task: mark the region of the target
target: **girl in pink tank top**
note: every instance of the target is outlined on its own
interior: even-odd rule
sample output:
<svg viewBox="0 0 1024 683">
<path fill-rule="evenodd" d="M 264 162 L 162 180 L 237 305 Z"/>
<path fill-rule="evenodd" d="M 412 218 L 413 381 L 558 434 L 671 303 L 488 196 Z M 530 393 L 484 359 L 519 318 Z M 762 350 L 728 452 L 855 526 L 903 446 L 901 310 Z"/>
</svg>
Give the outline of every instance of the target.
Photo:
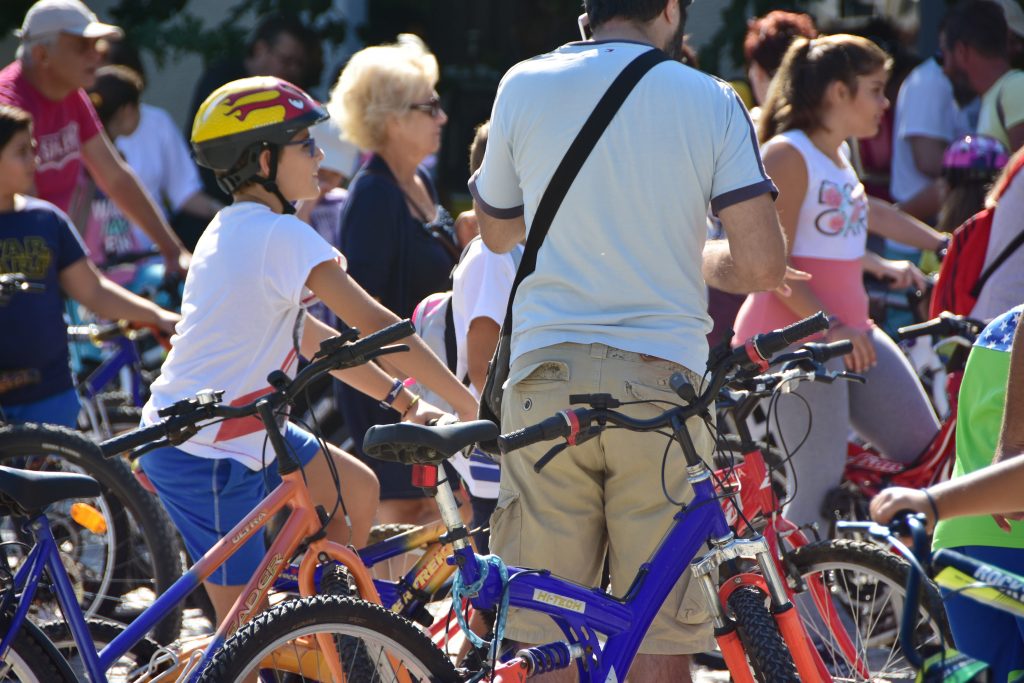
<svg viewBox="0 0 1024 683">
<path fill-rule="evenodd" d="M 821 501 L 828 489 L 839 483 L 845 458 L 847 436 L 852 427 L 893 459 L 910 462 L 925 448 L 939 426 L 916 376 L 893 342 L 877 330 L 868 316 L 868 298 L 862 282 L 865 271 L 894 281 L 894 286 L 924 285 L 924 276 L 911 262 L 886 260 L 865 250 L 867 230 L 922 248 L 935 248 L 942 243 L 941 235 L 882 201 L 868 198 L 849 158 L 847 139 L 875 136 L 889 103 L 884 94 L 891 61 L 887 54 L 871 41 L 848 34 L 811 39 L 797 38 L 790 47 L 772 83 L 759 125 L 765 168 L 780 190 L 776 206 L 787 237 L 790 265 L 812 274 L 810 281 L 789 281 L 791 295 L 760 291 L 747 297 L 736 318 L 736 340 L 789 324 L 822 309 L 831 319 L 827 340 L 849 339 L 855 347 L 843 360 L 850 371 L 868 374 L 873 396 L 842 381 L 829 386 L 804 384 L 798 390 L 814 414 L 810 421 L 807 407 L 779 404 L 780 427 L 785 443 L 798 444 L 807 434 L 808 440 L 794 461 L 801 496 L 790 502 L 788 513 L 797 523 L 830 522 L 831 512 L 822 510 Z M 879 415 L 872 407 L 887 405 L 887 398 L 895 398 L 903 411 L 898 426 L 889 416 Z"/>
</svg>

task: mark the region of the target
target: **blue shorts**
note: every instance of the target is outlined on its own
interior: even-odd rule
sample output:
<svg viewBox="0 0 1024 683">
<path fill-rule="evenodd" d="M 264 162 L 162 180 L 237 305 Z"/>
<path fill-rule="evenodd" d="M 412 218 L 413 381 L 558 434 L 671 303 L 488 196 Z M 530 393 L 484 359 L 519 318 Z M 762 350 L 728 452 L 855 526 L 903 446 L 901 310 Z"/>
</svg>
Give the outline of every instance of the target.
<svg viewBox="0 0 1024 683">
<path fill-rule="evenodd" d="M 78 417 L 81 407 L 78 394 L 75 389 L 68 389 L 41 400 L 29 403 L 8 405 L 0 403 L 0 411 L 7 422 L 16 423 L 34 422 L 59 425 L 75 429 L 78 424 Z"/>
<path fill-rule="evenodd" d="M 156 489 L 171 519 L 181 534 L 192 561 L 198 560 L 240 521 L 249 514 L 267 494 L 282 482 L 275 461 L 262 471 L 255 471 L 233 459 L 212 459 L 195 456 L 173 446 L 152 451 L 139 459 L 145 473 Z M 206 579 L 217 585 L 244 585 L 252 576 L 266 552 L 263 534 L 257 534 Z M 320 449 L 319 443 L 311 434 L 289 423 L 284 434 L 286 442 L 302 465 L 308 464 Z"/>
</svg>

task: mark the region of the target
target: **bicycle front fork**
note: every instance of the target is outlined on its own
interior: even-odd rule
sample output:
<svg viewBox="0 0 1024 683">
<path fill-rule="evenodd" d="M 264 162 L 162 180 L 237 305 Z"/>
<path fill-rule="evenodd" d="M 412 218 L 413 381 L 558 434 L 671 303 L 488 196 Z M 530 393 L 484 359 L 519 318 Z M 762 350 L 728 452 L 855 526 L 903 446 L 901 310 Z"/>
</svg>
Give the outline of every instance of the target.
<svg viewBox="0 0 1024 683">
<path fill-rule="evenodd" d="M 795 606 L 789 600 L 784 581 L 778 571 L 766 539 L 762 536 L 750 539 L 739 539 L 730 533 L 723 538 L 711 541 L 711 549 L 702 557 L 693 563 L 691 569 L 694 578 L 698 583 L 712 614 L 716 638 L 726 663 L 736 683 L 753 682 L 735 622 L 729 617 L 725 607 L 732 592 L 742 586 L 753 586 L 770 597 L 770 610 L 778 629 L 792 656 L 801 681 L 812 682 L 832 681 L 818 666 L 811 649 L 811 644 Z M 730 577 L 720 585 L 716 582 L 715 571 L 725 563 L 735 559 L 756 560 L 760 573 L 747 572 Z"/>
</svg>

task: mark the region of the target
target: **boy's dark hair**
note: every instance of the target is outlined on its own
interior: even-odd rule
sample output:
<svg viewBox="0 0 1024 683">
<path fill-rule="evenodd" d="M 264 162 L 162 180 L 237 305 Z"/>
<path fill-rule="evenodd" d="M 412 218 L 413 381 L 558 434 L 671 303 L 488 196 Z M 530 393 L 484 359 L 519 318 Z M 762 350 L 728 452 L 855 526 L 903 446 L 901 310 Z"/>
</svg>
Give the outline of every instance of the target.
<svg viewBox="0 0 1024 683">
<path fill-rule="evenodd" d="M 643 23 L 654 19 L 660 12 L 664 10 L 669 0 L 585 0 L 584 4 L 589 20 L 591 31 L 612 18 L 620 18 Z M 680 4 L 685 6 L 690 4 L 689 0 L 680 0 Z"/>
<path fill-rule="evenodd" d="M 815 38 L 819 33 L 812 17 L 806 14 L 779 10 L 773 10 L 767 14 L 749 21 L 743 47 L 745 60 L 749 63 L 757 63 L 769 76 L 773 76 L 778 69 L 789 46 L 796 37 Z"/>
<path fill-rule="evenodd" d="M 133 105 L 138 106 L 143 88 L 143 80 L 136 72 L 125 66 L 117 65 L 108 65 L 97 70 L 95 84 L 87 90 L 90 99 L 102 124 L 106 127 L 117 112 L 126 105 Z"/>
<path fill-rule="evenodd" d="M 0 104 L 0 150 L 6 147 L 15 134 L 19 132 L 31 130 L 32 122 L 32 117 L 28 112 L 20 108 L 10 105 L 4 104 Z"/>
<path fill-rule="evenodd" d="M 947 44 L 951 49 L 958 43 L 963 43 L 983 55 L 990 57 L 1006 57 L 1008 49 L 1008 28 L 1003 8 L 998 3 L 987 0 L 962 0 L 949 11 L 943 23 Z"/>
<path fill-rule="evenodd" d="M 127 38 L 116 40 L 108 41 L 107 59 L 109 64 L 125 66 L 133 70 L 142 78 L 144 88 L 146 81 L 146 75 L 143 63 L 137 46 Z"/>
<path fill-rule="evenodd" d="M 489 120 L 480 124 L 476 127 L 474 136 L 469 149 L 469 165 L 470 175 L 474 174 L 482 164 L 486 148 L 489 131 Z"/>
</svg>

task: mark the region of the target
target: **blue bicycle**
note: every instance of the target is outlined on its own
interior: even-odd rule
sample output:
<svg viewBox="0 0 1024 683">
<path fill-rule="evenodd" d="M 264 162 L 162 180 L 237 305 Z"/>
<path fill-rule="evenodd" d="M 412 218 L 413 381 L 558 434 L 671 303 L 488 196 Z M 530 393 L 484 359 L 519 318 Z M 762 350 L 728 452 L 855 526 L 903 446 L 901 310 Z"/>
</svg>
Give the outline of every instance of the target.
<svg viewBox="0 0 1024 683">
<path fill-rule="evenodd" d="M 864 522 L 841 522 L 839 526 L 867 534 L 886 542 L 909 561 L 914 569 L 907 577 L 906 592 L 908 603 L 900 628 L 900 644 L 906 659 L 922 672 L 918 680 L 927 683 L 979 683 L 990 680 L 990 671 L 987 664 L 955 650 L 950 643 L 942 643 L 941 647 L 923 651 L 917 647 L 912 636 L 913 626 L 908 624 L 907 614 L 916 609 L 921 594 L 920 587 L 932 575 L 936 584 L 998 610 L 1024 617 L 1024 577 L 949 549 L 931 550 L 924 515 L 899 513 L 887 524 Z M 912 538 L 911 548 L 905 545 L 902 539 Z"/>
<path fill-rule="evenodd" d="M 623 681 L 658 608 L 688 567 L 713 613 L 716 637 L 734 681 L 773 683 L 822 681 L 810 654 L 808 640 L 763 537 L 737 538 L 729 528 L 714 488 L 711 471 L 696 452 L 685 426 L 688 417 L 703 416 L 733 369 L 767 368 L 767 360 L 780 350 L 829 326 L 822 313 L 783 329 L 758 336 L 714 364 L 706 390 L 700 396 L 684 377 L 675 374 L 670 383 L 686 406 L 677 406 L 652 419 L 637 419 L 614 410 L 620 404 L 609 395 L 573 396 L 573 402 L 591 406 L 570 409 L 531 427 L 498 438 L 504 453 L 541 441 L 565 438 L 569 444 L 590 438 L 609 426 L 638 431 L 669 430 L 682 447 L 694 498 L 675 515 L 676 520 L 623 598 L 558 578 L 546 570 L 506 567 L 496 556 L 477 556 L 468 542 L 469 532 L 461 521 L 449 482 L 437 480 L 435 497 L 455 551 L 450 561 L 458 567 L 453 596 L 470 598 L 474 608 L 497 611 L 495 631 L 484 668 L 471 677 L 477 681 L 521 681 L 530 676 L 575 666 L 582 682 Z M 239 630 L 216 656 L 201 681 L 242 681 L 267 667 L 277 653 L 287 652 L 290 644 L 315 636 L 330 638 L 346 633 L 324 608 L 322 597 L 287 602 Z M 431 427 L 403 423 L 371 428 L 364 441 L 364 451 L 379 459 L 434 467 L 476 442 L 497 438 L 497 426 L 488 421 Z M 548 615 L 561 627 L 566 640 L 523 649 L 507 661 L 499 661 L 498 648 L 508 607 L 523 608 Z M 390 634 L 377 631 L 376 642 L 386 641 Z M 400 643 L 392 641 L 391 651 L 400 651 Z"/>
</svg>

